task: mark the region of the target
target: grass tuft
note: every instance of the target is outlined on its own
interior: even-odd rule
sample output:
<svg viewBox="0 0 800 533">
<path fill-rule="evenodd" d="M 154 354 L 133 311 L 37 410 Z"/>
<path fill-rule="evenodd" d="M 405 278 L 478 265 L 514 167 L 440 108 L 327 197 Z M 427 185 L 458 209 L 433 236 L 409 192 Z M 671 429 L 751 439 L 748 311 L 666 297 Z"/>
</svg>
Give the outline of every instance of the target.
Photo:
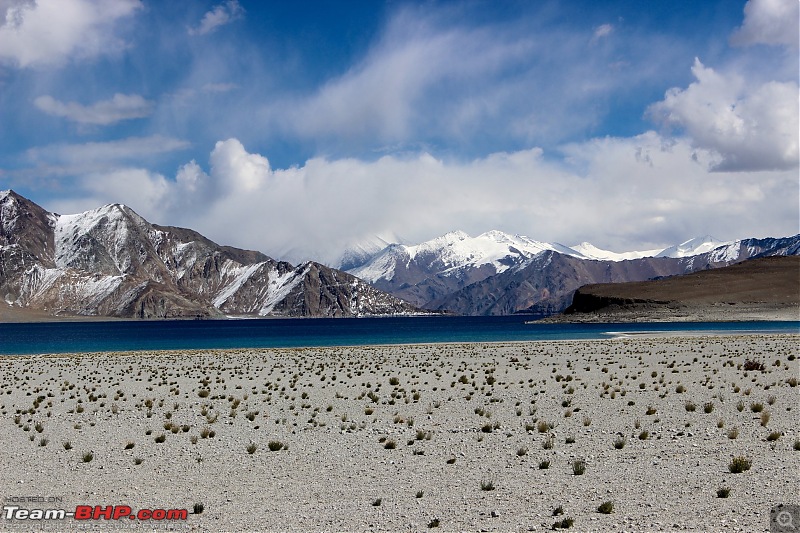
<svg viewBox="0 0 800 533">
<path fill-rule="evenodd" d="M 614 507 L 614 503 L 611 501 L 606 501 L 602 503 L 601 503 L 597 510 L 598 510 L 599 513 L 606 514 L 611 514 L 613 511 Z"/>
<path fill-rule="evenodd" d="M 752 465 L 752 461 L 744 456 L 737 456 L 732 459 L 729 465 L 729 471 L 732 473 L 742 473 L 750 469 Z"/>
</svg>

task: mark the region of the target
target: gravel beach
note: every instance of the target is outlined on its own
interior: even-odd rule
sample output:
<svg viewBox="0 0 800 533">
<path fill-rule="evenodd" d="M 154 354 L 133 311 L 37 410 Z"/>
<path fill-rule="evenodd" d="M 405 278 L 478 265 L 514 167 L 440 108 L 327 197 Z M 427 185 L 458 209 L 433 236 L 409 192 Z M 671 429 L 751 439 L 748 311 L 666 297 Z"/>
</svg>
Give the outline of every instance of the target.
<svg viewBox="0 0 800 533">
<path fill-rule="evenodd" d="M 0 529 L 60 531 L 129 529 L 147 531 L 540 531 L 566 525 L 572 531 L 769 531 L 770 509 L 777 504 L 800 504 L 800 442 L 797 335 L 740 335 L 736 336 L 640 337 L 591 341 L 415 345 L 368 347 L 84 354 L 0 358 L 0 493 L 5 503 Z M 9 520 L 7 508 L 72 510 L 82 505 L 188 510 L 187 520 Z"/>
</svg>

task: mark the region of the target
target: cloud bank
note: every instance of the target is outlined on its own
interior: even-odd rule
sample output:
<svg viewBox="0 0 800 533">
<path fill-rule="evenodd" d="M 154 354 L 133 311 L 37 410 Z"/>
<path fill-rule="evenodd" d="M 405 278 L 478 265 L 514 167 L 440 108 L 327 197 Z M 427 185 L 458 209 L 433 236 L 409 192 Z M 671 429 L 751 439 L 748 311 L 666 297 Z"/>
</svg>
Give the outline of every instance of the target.
<svg viewBox="0 0 800 533">
<path fill-rule="evenodd" d="M 792 234 L 797 214 L 798 181 L 794 172 L 707 173 L 716 156 L 684 140 L 668 139 L 650 131 L 634 138 L 606 138 L 564 147 L 565 162 L 553 162 L 539 149 L 495 153 L 472 161 L 443 161 L 423 152 L 409 157 L 386 156 L 372 162 L 350 159 L 329 160 L 317 157 L 296 168 L 274 169 L 262 154 L 248 152 L 237 138 L 218 142 L 210 153 L 208 171 L 194 160 L 182 166 L 173 180 L 141 169 L 128 168 L 109 173 L 86 175 L 79 183 L 83 200 L 56 202 L 61 212 L 84 209 L 118 199 L 122 190 L 132 207 L 154 222 L 189 226 L 222 243 L 261 250 L 270 255 L 296 262 L 310 258 L 332 262 L 347 245 L 378 234 L 397 232 L 412 241 L 425 240 L 457 228 L 476 234 L 494 228 L 513 232 L 523 230 L 533 238 L 573 244 L 586 240 L 620 250 L 647 244 L 656 247 L 685 240 L 690 236 L 708 233 L 723 238 Z M 769 215 L 763 213 L 763 205 L 770 205 Z"/>
</svg>

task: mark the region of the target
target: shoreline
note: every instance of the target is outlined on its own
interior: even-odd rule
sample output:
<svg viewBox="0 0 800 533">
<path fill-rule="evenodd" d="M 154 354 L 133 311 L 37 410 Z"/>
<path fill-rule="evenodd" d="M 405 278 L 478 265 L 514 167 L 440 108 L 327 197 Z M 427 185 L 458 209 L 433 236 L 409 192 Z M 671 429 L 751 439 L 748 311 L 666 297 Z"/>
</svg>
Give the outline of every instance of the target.
<svg viewBox="0 0 800 533">
<path fill-rule="evenodd" d="M 799 504 L 800 436 L 797 402 L 798 334 L 675 336 L 589 340 L 484 342 L 337 347 L 101 353 L 0 358 L 0 424 L 4 445 L 0 449 L 0 494 L 61 497 L 65 505 L 128 505 L 135 509 L 189 509 L 188 519 L 168 525 L 201 531 L 522 531 L 551 529 L 555 520 L 574 519 L 572 530 L 683 531 L 765 531 L 772 504 Z M 752 469 L 731 474 L 729 464 L 735 455 L 751 460 Z M 764 372 L 743 370 L 746 358 L 763 362 Z M 93 520 L 92 529 L 113 530 L 119 523 Z M 612 502 L 610 515 L 597 511 L 604 502 Z M 577 461 L 584 461 L 586 473 L 573 473 Z M 14 530 L 14 523 L 0 518 L 0 528 Z M 730 498 L 716 497 L 720 488 L 730 488 Z M 192 514 L 194 504 L 204 504 L 203 514 Z M 272 442 L 287 446 L 271 452 Z M 130 522 L 147 530 L 148 522 Z"/>
</svg>

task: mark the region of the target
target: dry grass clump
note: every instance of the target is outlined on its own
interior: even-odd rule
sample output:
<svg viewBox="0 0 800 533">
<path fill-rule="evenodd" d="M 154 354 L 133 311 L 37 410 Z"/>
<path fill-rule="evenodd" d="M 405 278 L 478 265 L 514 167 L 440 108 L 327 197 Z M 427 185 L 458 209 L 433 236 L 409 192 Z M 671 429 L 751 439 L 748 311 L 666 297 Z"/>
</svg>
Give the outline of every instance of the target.
<svg viewBox="0 0 800 533">
<path fill-rule="evenodd" d="M 612 501 L 606 501 L 602 503 L 601 503 L 597 510 L 598 510 L 599 513 L 604 514 L 609 514 L 613 513 L 614 505 Z"/>
<path fill-rule="evenodd" d="M 752 465 L 752 461 L 744 456 L 735 456 L 731 461 L 729 465 L 729 471 L 732 473 L 742 473 L 750 469 Z"/>
</svg>

